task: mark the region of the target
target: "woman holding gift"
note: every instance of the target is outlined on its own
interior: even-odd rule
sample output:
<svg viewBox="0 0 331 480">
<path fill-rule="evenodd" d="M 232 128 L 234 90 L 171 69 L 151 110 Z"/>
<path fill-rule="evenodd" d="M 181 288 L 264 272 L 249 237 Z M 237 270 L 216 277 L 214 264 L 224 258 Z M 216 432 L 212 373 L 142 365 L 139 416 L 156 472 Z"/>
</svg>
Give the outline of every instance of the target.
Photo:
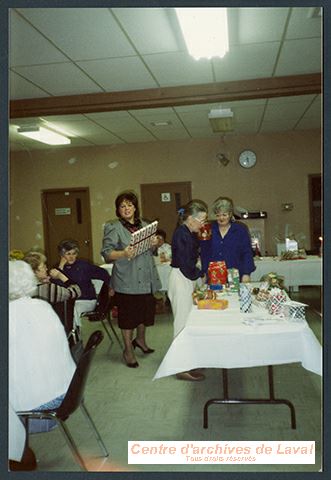
<svg viewBox="0 0 331 480">
<path fill-rule="evenodd" d="M 213 211 L 217 219 L 212 224 L 212 232 L 210 240 L 201 242 L 201 252 L 202 270 L 207 273 L 210 262 L 219 261 L 225 261 L 227 268 L 235 268 L 239 270 L 240 281 L 244 283 L 250 281 L 250 275 L 255 269 L 253 258 L 250 235 L 247 226 L 235 221 L 233 211 L 234 209 L 232 200 L 226 197 L 220 197 L 213 203 Z"/>
<path fill-rule="evenodd" d="M 134 257 L 134 248 L 130 245 L 131 239 L 131 234 L 146 226 L 146 222 L 141 220 L 139 210 L 138 199 L 135 193 L 131 191 L 125 191 L 118 195 L 115 201 L 116 214 L 119 220 L 107 223 L 104 228 L 103 247 L 101 253 L 105 260 L 113 263 L 112 278 L 112 283 L 115 293 L 115 300 L 118 310 L 118 324 L 122 332 L 125 348 L 123 354 L 124 363 L 131 368 L 135 368 L 139 366 L 135 356 L 135 349 L 139 348 L 145 355 L 155 352 L 146 344 L 146 327 L 154 325 L 155 307 L 155 299 L 153 294 L 161 288 L 161 284 L 153 258 L 152 248 Z M 157 241 L 156 236 L 152 240 L 152 244 L 156 248 Z M 133 332 L 136 328 L 136 339 L 133 339 Z"/>
<path fill-rule="evenodd" d="M 185 325 L 192 306 L 192 295 L 196 281 L 205 275 L 197 265 L 200 250 L 199 247 L 199 241 L 196 235 L 206 220 L 207 216 L 207 205 L 203 202 L 199 200 L 193 200 L 179 210 L 179 225 L 175 231 L 172 240 L 172 260 L 171 265 L 172 269 L 170 273 L 168 295 L 171 303 L 174 320 L 174 337 L 183 329 Z M 182 372 L 176 375 L 178 379 L 193 381 L 204 380 L 204 375 L 195 371 L 188 372 Z"/>
</svg>

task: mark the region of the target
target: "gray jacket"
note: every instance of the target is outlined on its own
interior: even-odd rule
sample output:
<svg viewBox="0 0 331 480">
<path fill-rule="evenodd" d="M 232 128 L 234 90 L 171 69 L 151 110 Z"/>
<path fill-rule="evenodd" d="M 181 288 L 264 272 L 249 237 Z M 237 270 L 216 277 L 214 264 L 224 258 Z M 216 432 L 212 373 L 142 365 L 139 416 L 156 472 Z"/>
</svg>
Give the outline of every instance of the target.
<svg viewBox="0 0 331 480">
<path fill-rule="evenodd" d="M 113 261 L 113 266 L 111 280 L 112 286 L 116 292 L 127 294 L 140 294 L 153 293 L 161 288 L 161 283 L 158 275 L 157 270 L 151 250 L 141 254 L 130 260 L 123 258 Z M 119 219 L 105 224 L 104 230 L 103 245 L 101 252 L 106 262 L 109 254 L 114 250 L 122 250 L 129 245 L 131 238 L 131 234 L 122 224 Z M 143 226 L 147 225 L 146 221 L 141 223 Z"/>
</svg>

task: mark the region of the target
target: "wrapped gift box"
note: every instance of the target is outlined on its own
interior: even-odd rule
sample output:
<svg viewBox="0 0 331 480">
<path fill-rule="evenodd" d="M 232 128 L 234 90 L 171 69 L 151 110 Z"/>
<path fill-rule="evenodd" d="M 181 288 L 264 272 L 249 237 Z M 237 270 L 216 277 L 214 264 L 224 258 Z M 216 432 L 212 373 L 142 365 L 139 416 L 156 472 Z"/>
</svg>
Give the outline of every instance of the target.
<svg viewBox="0 0 331 480">
<path fill-rule="evenodd" d="M 228 300 L 224 299 L 207 299 L 203 300 L 199 300 L 198 303 L 197 301 L 198 309 L 203 309 L 222 310 L 228 308 Z"/>
</svg>

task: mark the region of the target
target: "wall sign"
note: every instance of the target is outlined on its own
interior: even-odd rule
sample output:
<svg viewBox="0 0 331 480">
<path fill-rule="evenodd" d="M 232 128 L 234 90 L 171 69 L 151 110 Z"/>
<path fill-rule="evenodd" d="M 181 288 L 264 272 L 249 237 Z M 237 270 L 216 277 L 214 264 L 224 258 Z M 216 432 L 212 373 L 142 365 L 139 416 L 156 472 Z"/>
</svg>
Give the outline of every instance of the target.
<svg viewBox="0 0 331 480">
<path fill-rule="evenodd" d="M 55 208 L 55 215 L 71 215 L 71 208 Z"/>
<path fill-rule="evenodd" d="M 170 202 L 171 200 L 171 196 L 170 192 L 165 192 L 167 193 L 161 193 L 161 201 L 164 202 Z"/>
</svg>

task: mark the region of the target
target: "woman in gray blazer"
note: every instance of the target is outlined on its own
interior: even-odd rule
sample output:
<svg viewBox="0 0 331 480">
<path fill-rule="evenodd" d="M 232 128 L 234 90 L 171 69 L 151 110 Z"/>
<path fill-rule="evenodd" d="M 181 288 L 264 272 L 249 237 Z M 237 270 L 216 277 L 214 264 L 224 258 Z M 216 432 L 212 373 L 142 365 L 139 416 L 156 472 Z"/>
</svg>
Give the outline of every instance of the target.
<svg viewBox="0 0 331 480">
<path fill-rule="evenodd" d="M 161 285 L 153 257 L 152 249 L 134 257 L 134 249 L 130 246 L 131 234 L 148 224 L 140 219 L 138 200 L 136 195 L 131 191 L 125 191 L 118 195 L 115 201 L 117 220 L 107 223 L 104 228 L 103 246 L 101 253 L 106 262 L 113 262 L 113 267 L 111 281 L 115 292 L 116 304 L 118 308 L 118 324 L 122 332 L 125 348 L 123 354 L 123 360 L 128 367 L 135 368 L 139 366 L 133 349 L 138 348 L 146 355 L 155 351 L 148 347 L 146 341 L 146 327 L 154 324 L 155 308 L 155 299 L 153 293 L 160 289 Z M 133 340 L 133 332 L 136 328 L 136 336 Z M 155 236 L 154 245 L 158 242 Z"/>
</svg>

